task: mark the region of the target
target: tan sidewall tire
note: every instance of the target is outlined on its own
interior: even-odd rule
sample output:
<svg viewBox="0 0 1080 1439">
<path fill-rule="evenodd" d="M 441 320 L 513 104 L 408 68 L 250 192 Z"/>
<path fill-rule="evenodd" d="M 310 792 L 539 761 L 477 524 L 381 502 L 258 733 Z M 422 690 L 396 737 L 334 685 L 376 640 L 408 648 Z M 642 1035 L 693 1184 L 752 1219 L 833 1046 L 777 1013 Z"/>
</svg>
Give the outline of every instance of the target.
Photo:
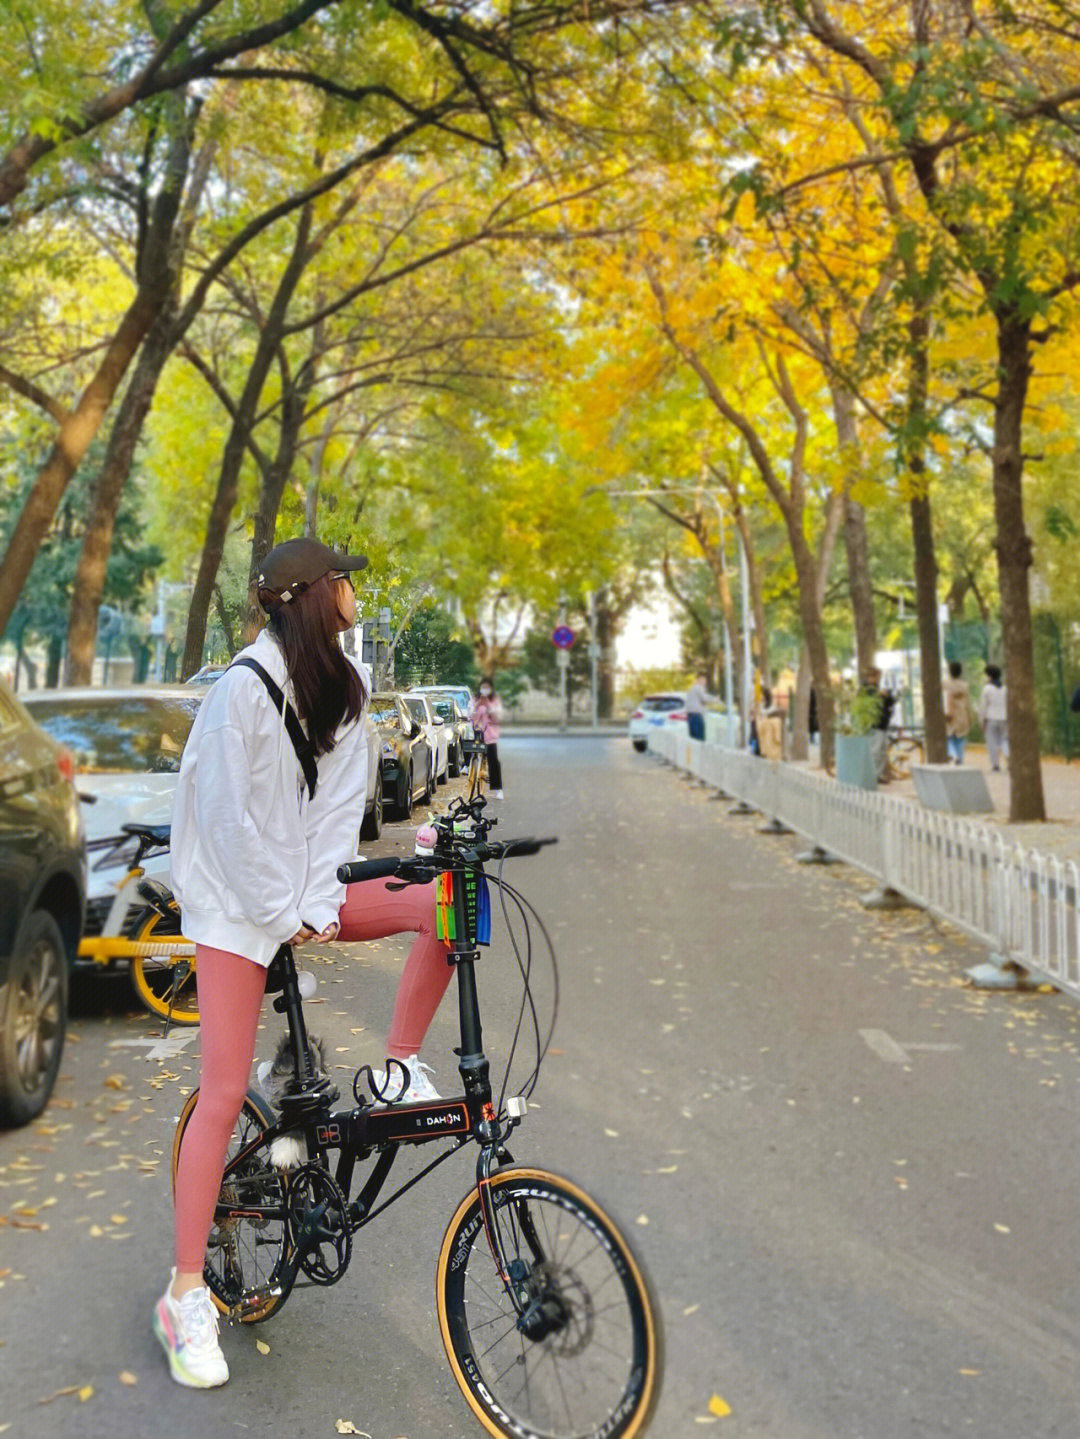
<svg viewBox="0 0 1080 1439">
<path fill-rule="evenodd" d="M 564 1190 L 597 1216 L 608 1230 L 633 1277 L 638 1292 L 644 1296 L 648 1355 L 646 1382 L 640 1400 L 628 1426 L 620 1434 L 619 1439 L 632 1439 L 644 1431 L 657 1398 L 662 1351 L 658 1319 L 649 1284 L 623 1236 L 620 1228 L 596 1200 L 572 1181 L 551 1171 L 526 1167 L 509 1167 L 492 1177 L 491 1186 L 499 1187 L 513 1180 L 548 1182 Z M 473 1412 L 486 1431 L 497 1439 L 506 1439 L 507 1431 L 497 1425 L 477 1401 L 458 1363 L 451 1339 L 444 1301 L 447 1271 L 451 1255 L 451 1243 L 465 1216 L 479 1201 L 474 1189 L 463 1198 L 445 1231 L 438 1255 L 436 1278 L 436 1305 L 440 1334 L 455 1380 Z"/>
</svg>

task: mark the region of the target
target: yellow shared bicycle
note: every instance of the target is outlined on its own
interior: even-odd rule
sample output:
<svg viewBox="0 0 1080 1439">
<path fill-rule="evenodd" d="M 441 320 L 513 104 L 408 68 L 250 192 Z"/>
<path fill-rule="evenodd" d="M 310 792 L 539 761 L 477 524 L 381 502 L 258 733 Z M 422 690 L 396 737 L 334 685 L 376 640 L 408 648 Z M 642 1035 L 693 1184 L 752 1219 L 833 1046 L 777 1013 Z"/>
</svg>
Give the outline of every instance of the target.
<svg viewBox="0 0 1080 1439">
<path fill-rule="evenodd" d="M 179 908 L 166 887 L 146 878 L 143 861 L 152 852 L 169 849 L 170 825 L 122 824 L 123 836 L 136 839 L 136 849 L 129 868 L 116 887 L 116 892 L 96 934 L 81 937 L 77 957 L 105 966 L 122 959 L 129 960 L 132 982 L 140 1000 L 150 1012 L 175 1024 L 194 1025 L 199 1023 L 196 986 L 195 946 L 181 934 Z"/>
</svg>

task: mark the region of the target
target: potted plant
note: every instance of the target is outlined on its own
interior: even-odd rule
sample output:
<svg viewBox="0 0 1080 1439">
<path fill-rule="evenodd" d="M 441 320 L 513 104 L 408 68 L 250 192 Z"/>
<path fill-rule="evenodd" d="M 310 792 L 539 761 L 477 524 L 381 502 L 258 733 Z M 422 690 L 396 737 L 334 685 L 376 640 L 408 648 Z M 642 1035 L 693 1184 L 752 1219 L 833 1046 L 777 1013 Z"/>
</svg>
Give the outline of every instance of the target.
<svg viewBox="0 0 1080 1439">
<path fill-rule="evenodd" d="M 877 776 L 870 736 L 880 715 L 880 699 L 875 691 L 861 687 L 852 697 L 846 713 L 842 719 L 836 737 L 836 776 L 838 781 L 865 789 L 876 790 Z"/>
</svg>

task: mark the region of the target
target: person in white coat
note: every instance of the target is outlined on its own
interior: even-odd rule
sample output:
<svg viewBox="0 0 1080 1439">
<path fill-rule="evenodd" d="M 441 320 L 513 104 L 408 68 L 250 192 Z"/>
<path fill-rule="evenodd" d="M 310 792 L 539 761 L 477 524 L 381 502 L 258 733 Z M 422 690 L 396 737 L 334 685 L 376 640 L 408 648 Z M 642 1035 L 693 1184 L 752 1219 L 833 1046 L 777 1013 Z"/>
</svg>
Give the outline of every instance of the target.
<svg viewBox="0 0 1080 1439">
<path fill-rule="evenodd" d="M 1007 725 L 1007 691 L 1002 681 L 1001 669 L 996 665 L 988 664 L 985 668 L 986 681 L 978 703 L 978 718 L 986 740 L 991 771 L 1000 770 L 1002 756 L 1008 756 Z"/>
<path fill-rule="evenodd" d="M 342 650 L 338 636 L 356 621 L 351 574 L 366 565 L 365 557 L 337 553 L 311 538 L 279 544 L 263 561 L 258 593 L 268 625 L 215 683 L 200 708 L 182 757 L 172 817 L 172 877 L 185 935 L 195 942 L 200 1015 L 201 1073 L 198 1098 L 180 1150 L 175 1185 L 176 1264 L 169 1284 L 154 1310 L 154 1327 L 176 1382 L 201 1389 L 222 1385 L 230 1375 L 217 1336 L 217 1313 L 202 1273 L 227 1147 L 247 1091 L 268 967 L 281 944 L 369 939 L 392 933 L 416 932 L 398 995 L 387 1053 L 413 1056 L 452 973 L 435 930 L 434 884 L 392 893 L 383 879 L 345 886 L 337 880 L 337 866 L 355 857 L 367 789 L 367 751 L 361 720 L 368 697 L 365 673 Z"/>
</svg>

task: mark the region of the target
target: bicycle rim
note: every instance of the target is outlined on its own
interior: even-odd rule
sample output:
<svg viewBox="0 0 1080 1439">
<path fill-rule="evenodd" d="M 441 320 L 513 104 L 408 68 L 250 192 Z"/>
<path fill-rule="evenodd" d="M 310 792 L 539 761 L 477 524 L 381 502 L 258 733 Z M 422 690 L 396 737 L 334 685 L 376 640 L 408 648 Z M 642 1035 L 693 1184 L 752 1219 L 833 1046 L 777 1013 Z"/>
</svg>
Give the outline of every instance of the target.
<svg viewBox="0 0 1080 1439">
<path fill-rule="evenodd" d="M 448 1226 L 439 1255 L 436 1299 L 442 1338 L 456 1380 L 477 1417 L 491 1435 L 528 1439 L 628 1439 L 643 1432 L 658 1395 L 662 1350 L 658 1318 L 643 1270 L 617 1227 L 594 1200 L 569 1181 L 540 1170 L 510 1169 L 491 1179 L 491 1196 L 507 1257 L 518 1278 L 552 1318 L 551 1333 L 532 1340 L 518 1329 L 517 1314 L 494 1267 L 476 1192 L 466 1197 Z"/>
<path fill-rule="evenodd" d="M 275 1284 L 288 1254 L 288 1235 L 285 1217 L 285 1176 L 270 1165 L 268 1147 L 260 1146 L 236 1171 L 228 1172 L 234 1158 L 274 1121 L 262 1103 L 249 1091 L 230 1139 L 218 1205 L 275 1208 L 282 1218 L 264 1218 L 252 1214 L 226 1218 L 216 1216 L 208 1240 L 203 1276 L 217 1307 L 224 1313 L 232 1312 L 241 1301 Z M 181 1144 L 198 1096 L 197 1089 L 189 1098 L 180 1117 L 173 1146 L 172 1175 L 174 1194 Z M 270 1317 L 285 1296 L 269 1296 L 243 1315 L 240 1322 L 255 1323 Z"/>
<path fill-rule="evenodd" d="M 195 962 L 194 958 L 165 955 L 133 956 L 131 963 L 132 982 L 141 1001 L 150 1012 L 175 1024 L 194 1025 L 199 1023 Z M 166 932 L 164 919 L 152 910 L 134 936 L 139 941 L 158 940 L 180 937 Z"/>
</svg>

